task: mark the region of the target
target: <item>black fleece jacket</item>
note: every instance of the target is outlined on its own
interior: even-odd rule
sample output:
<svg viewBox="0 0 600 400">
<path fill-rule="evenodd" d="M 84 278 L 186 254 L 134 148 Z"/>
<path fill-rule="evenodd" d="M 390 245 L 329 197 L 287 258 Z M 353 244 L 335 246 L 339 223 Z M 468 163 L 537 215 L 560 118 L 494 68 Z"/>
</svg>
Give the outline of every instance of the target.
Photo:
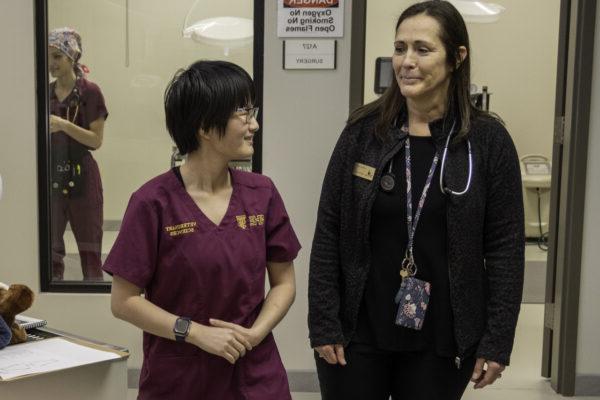
<svg viewBox="0 0 600 400">
<path fill-rule="evenodd" d="M 474 355 L 505 365 L 509 364 L 522 295 L 524 264 L 524 222 L 521 181 L 518 157 L 512 140 L 502 124 L 492 117 L 481 117 L 473 121 L 468 136 L 472 148 L 473 172 L 470 190 L 463 196 L 448 195 L 447 218 L 448 261 L 451 304 L 459 359 Z M 406 134 L 396 127 L 390 127 L 387 140 L 381 141 L 375 135 L 376 117 L 368 117 L 345 128 L 336 145 L 324 178 L 310 260 L 309 287 L 309 332 L 312 347 L 339 343 L 347 345 L 353 336 L 371 260 L 369 230 L 372 206 L 384 167 L 403 146 Z M 444 173 L 445 186 L 460 192 L 466 185 L 469 166 L 465 139 L 449 146 Z M 448 117 L 430 123 L 430 131 L 441 155 L 450 124 Z M 357 162 L 375 168 L 375 175 L 371 181 L 354 175 L 353 169 Z M 432 190 L 439 190 L 439 182 L 432 182 Z"/>
</svg>

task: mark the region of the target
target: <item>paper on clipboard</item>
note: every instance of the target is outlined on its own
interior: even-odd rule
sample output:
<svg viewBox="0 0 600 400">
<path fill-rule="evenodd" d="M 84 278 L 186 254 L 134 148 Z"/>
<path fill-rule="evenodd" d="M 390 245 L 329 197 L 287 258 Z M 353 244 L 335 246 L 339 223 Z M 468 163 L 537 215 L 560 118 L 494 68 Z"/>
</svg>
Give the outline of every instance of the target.
<svg viewBox="0 0 600 400">
<path fill-rule="evenodd" d="M 0 380 L 9 380 L 28 375 L 36 374 L 65 369 L 123 357 L 116 352 L 99 350 L 85 345 L 75 343 L 65 339 L 57 337 L 38 341 L 34 341 L 6 347 L 0 353 Z"/>
</svg>

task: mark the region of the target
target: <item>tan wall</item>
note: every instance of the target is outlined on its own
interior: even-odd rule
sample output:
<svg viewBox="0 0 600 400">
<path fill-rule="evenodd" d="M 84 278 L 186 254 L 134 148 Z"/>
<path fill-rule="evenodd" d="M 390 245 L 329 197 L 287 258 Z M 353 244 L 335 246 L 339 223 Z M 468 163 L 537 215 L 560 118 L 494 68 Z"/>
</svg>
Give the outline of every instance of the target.
<svg viewBox="0 0 600 400">
<path fill-rule="evenodd" d="M 535 153 L 551 158 L 552 152 L 553 123 L 558 40 L 559 0 L 494 0 L 507 9 L 498 22 L 491 24 L 468 24 L 472 50 L 472 81 L 480 88 L 485 84 L 491 92 L 490 109 L 500 115 L 506 123 L 515 143 L 520 156 Z M 381 56 L 391 56 L 393 52 L 394 29 L 397 18 L 405 8 L 412 4 L 413 0 L 367 1 L 367 30 L 365 58 L 365 102 L 375 99 L 373 88 L 375 59 Z"/>
<path fill-rule="evenodd" d="M 0 170 L 4 183 L 4 193 L 0 203 L 0 282 L 24 282 L 39 290 L 38 267 L 37 212 L 37 174 L 35 109 L 34 30 L 33 1 L 10 0 L 3 2 L 0 14 L 0 46 L 7 55 L 0 64 L 0 85 L 3 89 L 3 95 L 0 105 Z M 18 37 L 15 32 L 21 33 Z"/>
</svg>

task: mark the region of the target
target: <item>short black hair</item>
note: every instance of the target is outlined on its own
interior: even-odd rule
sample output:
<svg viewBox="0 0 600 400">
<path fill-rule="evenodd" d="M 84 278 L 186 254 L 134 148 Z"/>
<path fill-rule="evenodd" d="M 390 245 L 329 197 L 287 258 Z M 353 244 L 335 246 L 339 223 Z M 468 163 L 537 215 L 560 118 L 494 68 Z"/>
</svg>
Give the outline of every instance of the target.
<svg viewBox="0 0 600 400">
<path fill-rule="evenodd" d="M 200 145 L 198 138 L 198 133 L 200 129 L 207 131 L 215 128 L 221 137 L 225 134 L 225 129 L 232 114 L 236 109 L 254 104 L 255 96 L 255 89 L 252 79 L 248 73 L 238 65 L 224 61 L 212 61 L 202 60 L 194 63 L 187 68 L 177 71 L 165 90 L 164 101 L 166 124 L 167 128 L 181 155 L 185 155 L 198 149 Z"/>
</svg>

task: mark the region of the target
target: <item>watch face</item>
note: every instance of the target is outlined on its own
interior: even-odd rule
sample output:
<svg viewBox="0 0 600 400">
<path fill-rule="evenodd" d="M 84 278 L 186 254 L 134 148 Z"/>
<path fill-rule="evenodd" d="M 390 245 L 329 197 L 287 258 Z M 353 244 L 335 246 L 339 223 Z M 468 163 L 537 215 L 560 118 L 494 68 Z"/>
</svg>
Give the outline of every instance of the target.
<svg viewBox="0 0 600 400">
<path fill-rule="evenodd" d="M 186 333 L 188 329 L 189 322 L 188 320 L 179 318 L 178 320 L 177 318 L 174 328 L 175 332 L 184 334 L 185 333 Z"/>
</svg>

